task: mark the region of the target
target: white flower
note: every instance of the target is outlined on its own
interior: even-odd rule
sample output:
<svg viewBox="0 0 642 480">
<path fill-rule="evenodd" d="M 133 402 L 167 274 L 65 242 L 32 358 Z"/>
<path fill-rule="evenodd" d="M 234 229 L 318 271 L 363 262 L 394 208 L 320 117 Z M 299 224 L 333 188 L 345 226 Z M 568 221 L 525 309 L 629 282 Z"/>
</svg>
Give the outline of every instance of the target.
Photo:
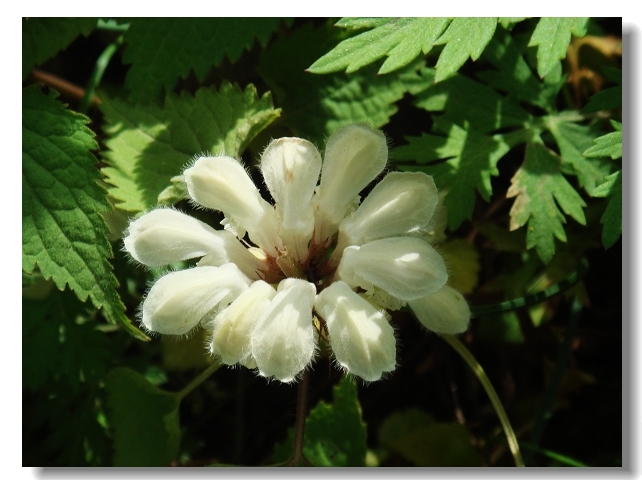
<svg viewBox="0 0 642 480">
<path fill-rule="evenodd" d="M 387 160 L 387 143 L 382 133 L 360 124 L 343 128 L 328 139 L 324 159 L 310 142 L 297 138 L 275 139 L 262 154 L 260 168 L 274 205 L 265 200 L 240 162 L 227 156 L 198 158 L 184 173 L 188 194 L 196 205 L 224 212 L 224 230 L 217 230 L 176 210 L 163 208 L 149 212 L 130 223 L 124 242 L 126 250 L 139 262 L 153 267 L 190 259 L 200 259 L 194 268 L 165 274 L 152 286 L 142 306 L 142 323 L 149 331 L 181 335 L 200 324 L 212 332 L 208 350 L 228 365 L 240 364 L 256 370 L 259 375 L 291 383 L 314 360 L 321 338 L 326 338 L 338 366 L 367 381 L 376 381 L 396 367 L 396 341 L 384 309 L 398 309 L 407 304 L 426 327 L 439 333 L 458 334 L 467 328 L 471 312 L 462 296 L 446 284 L 448 276 L 442 257 L 428 242 L 441 237 L 439 216 L 444 216 L 433 179 L 424 173 L 390 172 L 360 204 L 359 193 L 382 173 Z"/>
</svg>

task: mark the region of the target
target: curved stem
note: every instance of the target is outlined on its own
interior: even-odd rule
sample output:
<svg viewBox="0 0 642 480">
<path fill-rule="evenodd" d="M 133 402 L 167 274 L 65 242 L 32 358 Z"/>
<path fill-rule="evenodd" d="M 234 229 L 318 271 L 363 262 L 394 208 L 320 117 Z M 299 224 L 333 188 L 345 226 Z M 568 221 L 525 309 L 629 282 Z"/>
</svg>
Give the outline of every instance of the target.
<svg viewBox="0 0 642 480">
<path fill-rule="evenodd" d="M 302 467 L 313 466 L 305 456 L 303 451 L 305 424 L 307 413 L 308 402 L 307 398 L 310 376 L 310 370 L 306 368 L 301 379 L 298 384 L 296 414 L 296 418 L 294 428 L 294 434 L 293 451 L 291 457 L 283 466 Z"/>
<path fill-rule="evenodd" d="M 123 35 L 121 35 L 106 47 L 97 60 L 83 97 L 79 109 L 80 113 L 87 113 L 90 105 L 94 99 L 94 94 L 97 87 L 99 85 L 105 70 L 114 54 L 123 42 Z"/>
<path fill-rule="evenodd" d="M 181 401 L 202 383 L 221 367 L 221 363 L 215 362 L 193 380 L 185 387 L 180 391 L 176 393 L 180 401 Z"/>
<path fill-rule="evenodd" d="M 469 366 L 484 388 L 500 420 L 516 465 L 518 467 L 525 467 L 524 463 L 522 459 L 518 443 L 514 432 L 502 404 L 484 370 L 467 348 L 454 336 L 450 335 L 442 335 L 442 338 L 454 348 Z"/>
</svg>

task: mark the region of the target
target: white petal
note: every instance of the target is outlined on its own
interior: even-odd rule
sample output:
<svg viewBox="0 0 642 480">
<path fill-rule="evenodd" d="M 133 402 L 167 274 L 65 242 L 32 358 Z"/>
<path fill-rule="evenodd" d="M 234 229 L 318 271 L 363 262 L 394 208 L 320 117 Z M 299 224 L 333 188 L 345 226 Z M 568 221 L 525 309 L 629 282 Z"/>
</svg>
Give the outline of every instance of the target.
<svg viewBox="0 0 642 480">
<path fill-rule="evenodd" d="M 455 334 L 464 332 L 468 327 L 471 315 L 469 307 L 466 301 L 458 291 L 447 285 L 438 290 L 438 291 L 424 297 L 414 300 L 409 301 L 408 304 L 411 308 L 421 323 L 427 328 L 437 333 L 450 334 Z"/>
<path fill-rule="evenodd" d="M 225 307 L 250 285 L 250 280 L 233 264 L 227 264 L 220 267 L 204 266 L 170 273 L 162 277 L 152 286 L 142 306 L 142 322 L 148 330 L 164 334 L 171 334 L 180 335 L 186 333 L 194 327 L 207 315 L 212 313 L 215 309 Z"/>
<path fill-rule="evenodd" d="M 280 282 L 277 293 L 255 327 L 251 339 L 253 356 L 261 375 L 267 377 L 274 377 L 278 380 L 286 383 L 291 381 L 311 362 L 316 346 L 316 339 L 312 322 L 312 310 L 316 289 L 314 285 L 306 281 L 293 278 L 288 278 Z"/>
<path fill-rule="evenodd" d="M 276 294 L 275 289 L 264 281 L 259 280 L 254 282 L 250 287 L 239 295 L 230 306 L 220 312 L 216 317 L 213 324 L 213 332 L 210 347 L 211 353 L 220 356 L 223 363 L 233 365 L 240 362 L 246 364 L 250 361 L 251 353 L 251 334 L 261 314 L 267 307 Z"/>
<path fill-rule="evenodd" d="M 360 287 L 368 291 L 371 284 L 404 301 L 420 298 L 436 291 L 446 283 L 448 276 L 442 257 L 435 249 L 422 240 L 410 237 L 396 237 L 372 241 L 361 246 L 353 246 L 346 248 L 337 271 L 339 277 L 352 287 Z"/>
<path fill-rule="evenodd" d="M 428 224 L 435 210 L 438 200 L 438 192 L 432 177 L 420 172 L 391 172 L 381 182 L 377 184 L 355 212 L 344 220 L 340 226 L 340 237 L 345 236 L 348 240 L 346 245 L 358 245 L 381 238 L 404 235 L 423 228 Z"/>
<path fill-rule="evenodd" d="M 384 372 L 394 371 L 396 363 L 396 352 L 394 332 L 383 313 L 353 291 L 344 282 L 338 281 L 323 290 L 317 297 L 315 303 L 315 310 L 326 322 L 331 346 L 337 362 L 349 372 L 362 378 L 367 381 L 374 381 L 379 380 Z"/>
<path fill-rule="evenodd" d="M 348 212 L 355 197 L 382 172 L 387 161 L 388 151 L 385 135 L 362 124 L 355 124 L 344 128 L 331 135 L 327 142 L 318 194 L 317 230 L 315 234 L 316 238 L 331 236 L 335 233 L 338 225 Z"/>
<path fill-rule="evenodd" d="M 318 180 L 321 167 L 321 157 L 317 149 L 309 141 L 297 138 L 281 138 L 271 142 L 262 155 L 260 167 L 267 185 L 276 203 L 276 207 L 281 217 L 283 229 L 294 230 L 312 229 L 314 220 L 311 201 Z"/>
</svg>

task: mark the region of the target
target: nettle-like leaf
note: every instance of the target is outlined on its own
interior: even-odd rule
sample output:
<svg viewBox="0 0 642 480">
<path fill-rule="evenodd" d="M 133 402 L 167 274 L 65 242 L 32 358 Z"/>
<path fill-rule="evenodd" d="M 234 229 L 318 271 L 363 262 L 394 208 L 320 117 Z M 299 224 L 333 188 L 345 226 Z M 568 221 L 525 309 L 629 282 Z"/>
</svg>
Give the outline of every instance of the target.
<svg viewBox="0 0 642 480">
<path fill-rule="evenodd" d="M 583 208 L 586 204 L 580 196 L 561 173 L 561 159 L 543 145 L 538 143 L 527 143 L 525 161 L 511 180 L 511 185 L 507 192 L 507 198 L 515 197 L 515 201 L 510 211 L 510 229 L 514 230 L 528 224 L 526 240 L 528 249 L 535 247 L 539 257 L 547 264 L 552 259 L 555 251 L 554 237 L 565 242 L 567 237 L 563 225 L 566 220 L 560 209 L 582 225 L 586 224 Z"/>
<path fill-rule="evenodd" d="M 163 107 L 152 105 L 134 105 L 118 100 L 104 97 L 101 107 L 107 122 L 105 129 L 108 138 L 105 143 L 109 150 L 103 154 L 108 165 L 103 170 L 107 182 L 113 186 L 109 191 L 115 200 L 118 208 L 131 212 L 140 212 L 157 205 L 160 194 L 165 200 L 178 198 L 164 190 L 172 185 L 172 178 L 178 176 L 194 156 L 206 152 L 214 155 L 225 154 L 237 158 L 255 136 L 279 116 L 279 109 L 274 109 L 269 93 L 259 98 L 255 89 L 251 84 L 243 91 L 238 86 L 224 83 L 218 91 L 213 88 L 200 88 L 194 96 L 184 92 L 181 96 L 168 94 Z"/>
<path fill-rule="evenodd" d="M 438 187 L 448 192 L 444 202 L 448 212 L 448 225 L 451 230 L 456 229 L 463 221 L 471 218 L 475 201 L 475 191 L 479 192 L 484 200 L 489 201 L 492 193 L 491 176 L 498 176 L 497 162 L 516 144 L 523 140 L 519 134 L 510 136 L 498 135 L 490 136 L 484 135 L 470 128 L 466 128 L 438 119 L 435 125 L 439 131 L 445 133 L 447 137 L 423 134 L 419 137 L 407 137 L 409 144 L 394 150 L 394 161 L 401 162 L 400 170 L 421 171 L 433 176 Z M 403 165 L 403 161 L 416 161 L 418 165 Z M 433 164 L 422 166 L 427 162 L 434 162 Z"/>
<path fill-rule="evenodd" d="M 334 399 L 333 405 L 322 402 L 312 409 L 306 419 L 306 423 L 303 450 L 306 457 L 314 466 L 325 467 L 361 467 L 365 465 L 367 428 L 361 417 L 361 410 L 357 395 L 357 387 L 351 380 L 344 377 L 340 383 L 334 387 L 333 393 Z M 275 461 L 287 461 L 292 451 L 294 434 L 291 428 L 285 443 L 276 446 L 275 453 Z"/>
<path fill-rule="evenodd" d="M 22 240 L 23 270 L 31 274 L 37 265 L 44 278 L 52 278 L 58 288 L 62 290 L 67 284 L 83 302 L 89 297 L 96 308 L 103 308 L 106 317 L 112 322 L 119 322 L 131 333 L 141 339 L 148 338 L 130 323 L 124 313 L 124 307 L 117 292 L 117 282 L 108 259 L 112 257 L 111 246 L 105 236 L 109 232 L 101 215 L 111 210 L 103 189 L 98 185 L 99 173 L 96 167 L 97 161 L 90 151 L 97 148 L 93 132 L 85 126 L 89 120 L 84 116 L 71 111 L 56 100 L 57 93 L 53 91 L 45 94 L 35 85 L 23 89 L 22 108 Z"/>
<path fill-rule="evenodd" d="M 181 436 L 179 422 L 179 414 L 180 396 L 175 393 L 164 392 L 148 382 L 144 376 L 130 369 L 119 367 L 109 373 L 106 385 L 109 422 L 113 430 L 114 444 L 113 467 L 158 467 L 169 466 L 178 454 Z"/>
<path fill-rule="evenodd" d="M 23 81 L 34 67 L 43 63 L 68 46 L 80 35 L 88 36 L 95 28 L 97 24 L 97 18 L 22 18 L 22 75 Z"/>
<path fill-rule="evenodd" d="M 527 46 L 537 46 L 537 70 L 540 77 L 543 78 L 558 64 L 560 60 L 566 57 L 567 48 L 571 40 L 571 35 L 578 37 L 583 37 L 586 33 L 589 19 L 582 17 L 545 17 L 540 19 Z"/>
<path fill-rule="evenodd" d="M 422 53 L 427 54 L 436 45 L 446 44 L 436 65 L 437 73 L 435 81 L 440 81 L 456 72 L 469 57 L 476 61 L 492 37 L 497 25 L 497 18 L 454 18 L 427 17 L 425 18 L 390 18 L 384 19 L 344 18 L 335 26 L 347 28 L 372 28 L 372 30 L 362 33 L 341 42 L 332 50 L 313 63 L 308 70 L 314 73 L 330 73 L 344 70 L 350 73 L 383 57 L 388 56 L 379 70 L 379 74 L 388 73 L 409 64 Z"/>
<path fill-rule="evenodd" d="M 430 80 L 418 77 L 411 65 L 407 73 L 376 76 L 372 67 L 356 73 L 327 76 L 314 75 L 304 71 L 306 67 L 321 52 L 326 51 L 336 34 L 328 27 L 313 28 L 307 25 L 295 31 L 288 37 L 280 37 L 262 54 L 259 65 L 259 71 L 283 109 L 282 121 L 297 135 L 321 144 L 326 137 L 343 126 L 357 122 L 365 122 L 375 127 L 380 127 L 388 123 L 390 118 L 397 110 L 395 103 L 411 88 L 425 88 Z"/>
<path fill-rule="evenodd" d="M 232 63 L 239 59 L 243 51 L 252 47 L 256 40 L 264 46 L 281 22 L 281 18 L 238 18 L 223 17 L 219 18 L 138 18 L 133 20 L 124 37 L 127 45 L 123 55 L 123 62 L 132 64 L 125 80 L 125 86 L 131 89 L 131 100 L 142 101 L 160 97 L 164 90 L 168 92 L 173 89 L 179 78 L 186 78 L 192 69 L 199 81 L 203 81 L 211 67 L 220 65 L 226 56 Z"/>
</svg>

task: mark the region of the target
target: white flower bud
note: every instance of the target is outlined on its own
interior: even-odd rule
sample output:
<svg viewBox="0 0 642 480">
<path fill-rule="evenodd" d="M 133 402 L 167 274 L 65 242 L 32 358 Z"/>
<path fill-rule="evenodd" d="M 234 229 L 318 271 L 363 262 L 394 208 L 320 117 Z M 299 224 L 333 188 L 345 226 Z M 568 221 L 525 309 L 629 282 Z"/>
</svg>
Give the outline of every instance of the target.
<svg viewBox="0 0 642 480">
<path fill-rule="evenodd" d="M 471 315 L 469 307 L 466 301 L 458 291 L 445 284 L 440 290 L 421 298 L 409 301 L 408 304 L 415 314 L 420 322 L 427 328 L 437 333 L 448 334 L 456 334 L 461 333 L 467 330 Z"/>
<path fill-rule="evenodd" d="M 350 373 L 358 376 L 367 381 L 375 381 L 380 379 L 383 373 L 393 371 L 396 365 L 396 352 L 394 332 L 383 313 L 353 291 L 343 282 L 339 281 L 333 283 L 318 295 L 315 301 L 315 308 L 318 314 L 325 320 L 333 353 L 337 362 Z"/>
<path fill-rule="evenodd" d="M 207 266 L 172 272 L 160 278 L 151 288 L 143 304 L 142 311 L 142 323 L 148 330 L 164 334 L 171 334 L 178 335 L 185 334 L 201 322 L 204 318 L 218 309 L 226 306 L 250 285 L 250 280 L 233 264 L 227 264 L 220 267 L 213 267 Z"/>
<path fill-rule="evenodd" d="M 304 280 L 293 278 L 288 278 L 280 282 L 276 295 L 267 308 L 254 328 L 251 339 L 252 349 L 252 354 L 256 362 L 260 375 L 267 377 L 274 377 L 278 380 L 285 383 L 291 382 L 311 361 L 316 347 L 316 339 L 312 322 L 312 311 L 316 290 L 314 285 Z"/>
<path fill-rule="evenodd" d="M 373 241 L 360 246 L 353 246 L 346 248 L 337 271 L 340 278 L 354 288 L 359 287 L 369 290 L 371 285 L 378 287 L 398 298 L 405 301 L 423 297 L 438 290 L 446 283 L 448 276 L 442 257 L 435 249 L 420 239 L 409 237 L 392 237 Z"/>
</svg>

